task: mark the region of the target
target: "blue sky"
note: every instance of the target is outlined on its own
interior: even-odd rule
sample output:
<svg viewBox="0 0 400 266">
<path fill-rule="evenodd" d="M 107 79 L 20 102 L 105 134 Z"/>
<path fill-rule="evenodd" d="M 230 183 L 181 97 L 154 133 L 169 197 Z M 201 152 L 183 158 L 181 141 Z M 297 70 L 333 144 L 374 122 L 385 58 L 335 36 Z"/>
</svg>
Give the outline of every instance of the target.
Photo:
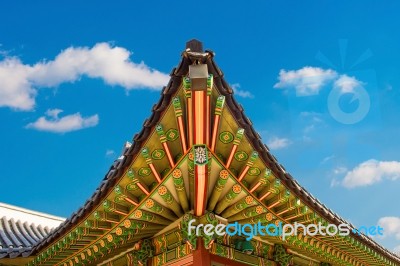
<svg viewBox="0 0 400 266">
<path fill-rule="evenodd" d="M 387 0 L 383 6 L 376 1 L 351 2 L 343 1 L 260 1 L 237 6 L 229 2 L 182 2 L 169 3 L 150 1 L 133 3 L 129 1 L 100 2 L 8 1 L 0 3 L 0 150 L 1 184 L 0 201 L 65 217 L 77 210 L 94 191 L 125 142 L 139 131 L 152 106 L 159 98 L 160 89 L 167 80 L 167 75 L 178 62 L 186 41 L 192 38 L 199 38 L 206 47 L 216 52 L 216 60 L 256 128 L 282 164 L 308 190 L 334 211 L 356 225 L 383 225 L 387 236 L 377 240 L 390 249 L 400 251 L 400 221 L 399 202 L 400 176 L 400 118 L 400 93 L 400 48 L 399 19 L 400 3 Z"/>
</svg>

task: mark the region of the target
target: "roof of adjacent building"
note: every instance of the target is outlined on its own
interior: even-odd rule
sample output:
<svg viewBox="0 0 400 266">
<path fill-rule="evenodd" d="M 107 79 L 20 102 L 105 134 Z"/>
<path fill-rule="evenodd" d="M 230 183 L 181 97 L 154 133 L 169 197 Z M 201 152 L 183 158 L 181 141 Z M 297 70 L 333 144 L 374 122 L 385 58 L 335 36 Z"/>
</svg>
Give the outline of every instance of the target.
<svg viewBox="0 0 400 266">
<path fill-rule="evenodd" d="M 29 255 L 33 246 L 48 235 L 66 219 L 64 218 L 55 216 L 7 204 L 0 203 L 0 258 L 9 257 L 11 258 L 16 257 L 21 254 L 25 256 Z"/>
</svg>

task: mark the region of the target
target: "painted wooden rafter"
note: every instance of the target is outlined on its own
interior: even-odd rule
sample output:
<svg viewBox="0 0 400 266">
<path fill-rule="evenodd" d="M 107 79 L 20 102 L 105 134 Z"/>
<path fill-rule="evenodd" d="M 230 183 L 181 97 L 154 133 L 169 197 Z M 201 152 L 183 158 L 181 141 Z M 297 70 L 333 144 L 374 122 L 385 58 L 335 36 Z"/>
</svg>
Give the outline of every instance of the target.
<svg viewBox="0 0 400 266">
<path fill-rule="evenodd" d="M 215 152 L 216 145 L 216 141 L 218 136 L 218 130 L 220 125 L 220 121 L 223 109 L 225 102 L 225 96 L 219 95 L 216 102 L 216 106 L 214 112 L 214 120 L 212 133 L 211 144 L 210 148 L 212 152 Z"/>
<path fill-rule="evenodd" d="M 174 167 L 174 161 L 170 150 L 167 141 L 167 139 L 164 133 L 163 128 L 161 124 L 160 124 L 156 126 L 156 131 L 159 137 L 160 141 L 167 156 L 169 164 L 172 167 Z"/>
<path fill-rule="evenodd" d="M 236 133 L 235 138 L 233 142 L 233 146 L 232 147 L 228 158 L 226 164 L 226 168 L 229 168 L 231 164 L 235 154 L 242 139 L 244 134 L 244 129 L 240 128 L 239 128 Z"/>
</svg>

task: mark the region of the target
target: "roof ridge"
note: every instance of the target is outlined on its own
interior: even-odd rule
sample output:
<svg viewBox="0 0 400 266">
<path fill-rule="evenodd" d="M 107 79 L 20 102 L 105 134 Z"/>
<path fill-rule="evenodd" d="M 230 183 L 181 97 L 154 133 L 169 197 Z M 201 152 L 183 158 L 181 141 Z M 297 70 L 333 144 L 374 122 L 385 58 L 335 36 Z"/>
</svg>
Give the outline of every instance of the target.
<svg viewBox="0 0 400 266">
<path fill-rule="evenodd" d="M 0 208 L 3 208 L 18 212 L 23 213 L 34 215 L 40 217 L 58 221 L 63 222 L 66 218 L 50 214 L 42 212 L 29 209 L 26 208 L 0 202 Z M 7 215 L 2 215 L 5 216 Z"/>
</svg>

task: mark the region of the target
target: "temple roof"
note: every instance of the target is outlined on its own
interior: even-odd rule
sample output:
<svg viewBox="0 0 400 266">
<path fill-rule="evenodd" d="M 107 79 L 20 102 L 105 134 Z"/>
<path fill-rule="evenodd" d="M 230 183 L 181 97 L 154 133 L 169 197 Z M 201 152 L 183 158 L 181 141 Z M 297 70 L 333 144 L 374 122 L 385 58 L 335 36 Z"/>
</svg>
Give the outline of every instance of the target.
<svg viewBox="0 0 400 266">
<path fill-rule="evenodd" d="M 193 154 L 190 146 L 185 149 L 184 132 L 173 131 L 183 122 L 175 117 L 189 116 L 181 110 L 179 98 L 187 97 L 186 79 L 190 76 L 190 67 L 194 65 L 206 65 L 203 69 L 198 68 L 191 74 L 200 76 L 205 68 L 212 79 L 208 96 L 213 102 L 211 106 L 217 110 L 219 105 L 214 103 L 222 98 L 225 106 L 221 120 L 221 129 L 217 130 L 221 141 L 207 152 L 214 162 L 209 165 L 213 172 L 209 178 L 209 189 L 206 194 L 207 210 L 235 222 L 241 212 L 257 207 L 257 211 L 269 217 L 274 221 L 299 221 L 314 222 L 321 221 L 334 224 L 347 223 L 352 229 L 354 227 L 324 205 L 297 182 L 274 157 L 253 127 L 250 119 L 245 115 L 243 107 L 234 99 L 233 91 L 224 78 L 223 74 L 214 61 L 214 53 L 208 50 L 203 51 L 201 42 L 192 39 L 187 44 L 179 65 L 171 71 L 169 84 L 163 88 L 159 102 L 153 106 L 151 115 L 143 124 L 142 130 L 133 137 L 132 143 L 125 144 L 121 155 L 112 165 L 97 189 L 81 208 L 52 232 L 33 244 L 32 250 L 26 250 L 22 255 L 37 255 L 36 263 L 40 265 L 50 265 L 78 261 L 98 261 L 92 250 L 96 251 L 108 240 L 113 246 L 105 245 L 105 249 L 120 251 L 120 247 L 154 234 L 181 217 L 183 213 L 192 210 L 194 198 L 189 186 Z M 295 252 L 300 252 L 305 247 L 295 244 L 304 240 L 306 246 L 316 245 L 315 249 L 306 250 L 316 261 L 321 261 L 329 254 L 329 262 L 333 262 L 337 265 L 400 265 L 400 258 L 395 255 L 365 235 L 353 234 L 347 239 L 329 238 L 291 239 L 288 243 Z M 125 238 L 124 227 L 128 228 L 134 220 L 140 220 L 150 231 L 136 230 L 132 238 Z M 218 186 L 218 173 L 227 173 L 228 180 L 218 195 L 214 195 L 214 186 Z M 184 179 L 183 194 L 176 189 L 175 177 L 181 178 L 184 171 Z M 229 156 L 234 154 L 231 144 L 238 149 L 232 164 Z M 172 137 L 165 136 L 161 124 L 172 133 Z M 246 209 L 232 210 L 239 201 Z M 64 251 L 71 245 L 76 246 L 72 253 Z M 141 216 L 146 214 L 151 221 L 150 225 Z M 176 141 L 175 136 L 179 136 L 182 147 Z M 117 244 L 113 243 L 114 238 L 122 239 Z M 172 155 L 168 162 L 164 153 Z M 247 172 L 254 163 L 253 173 Z M 271 239 L 279 243 L 283 242 L 278 239 Z M 186 106 L 182 100 L 182 109 Z M 88 233 L 81 230 L 93 230 Z M 247 200 L 254 206 L 247 205 Z M 237 198 L 230 202 L 232 196 Z M 355 251 L 346 252 L 349 248 Z M 186 201 L 190 203 L 189 210 Z M 226 141 L 220 137 L 227 137 Z"/>
<path fill-rule="evenodd" d="M 64 218 L 59 217 L 14 206 L 8 204 L 0 203 L 0 258 L 8 257 L 12 258 L 20 255 L 25 256 L 29 255 L 32 248 L 37 242 L 39 242 L 48 235 L 64 221 Z"/>
</svg>

